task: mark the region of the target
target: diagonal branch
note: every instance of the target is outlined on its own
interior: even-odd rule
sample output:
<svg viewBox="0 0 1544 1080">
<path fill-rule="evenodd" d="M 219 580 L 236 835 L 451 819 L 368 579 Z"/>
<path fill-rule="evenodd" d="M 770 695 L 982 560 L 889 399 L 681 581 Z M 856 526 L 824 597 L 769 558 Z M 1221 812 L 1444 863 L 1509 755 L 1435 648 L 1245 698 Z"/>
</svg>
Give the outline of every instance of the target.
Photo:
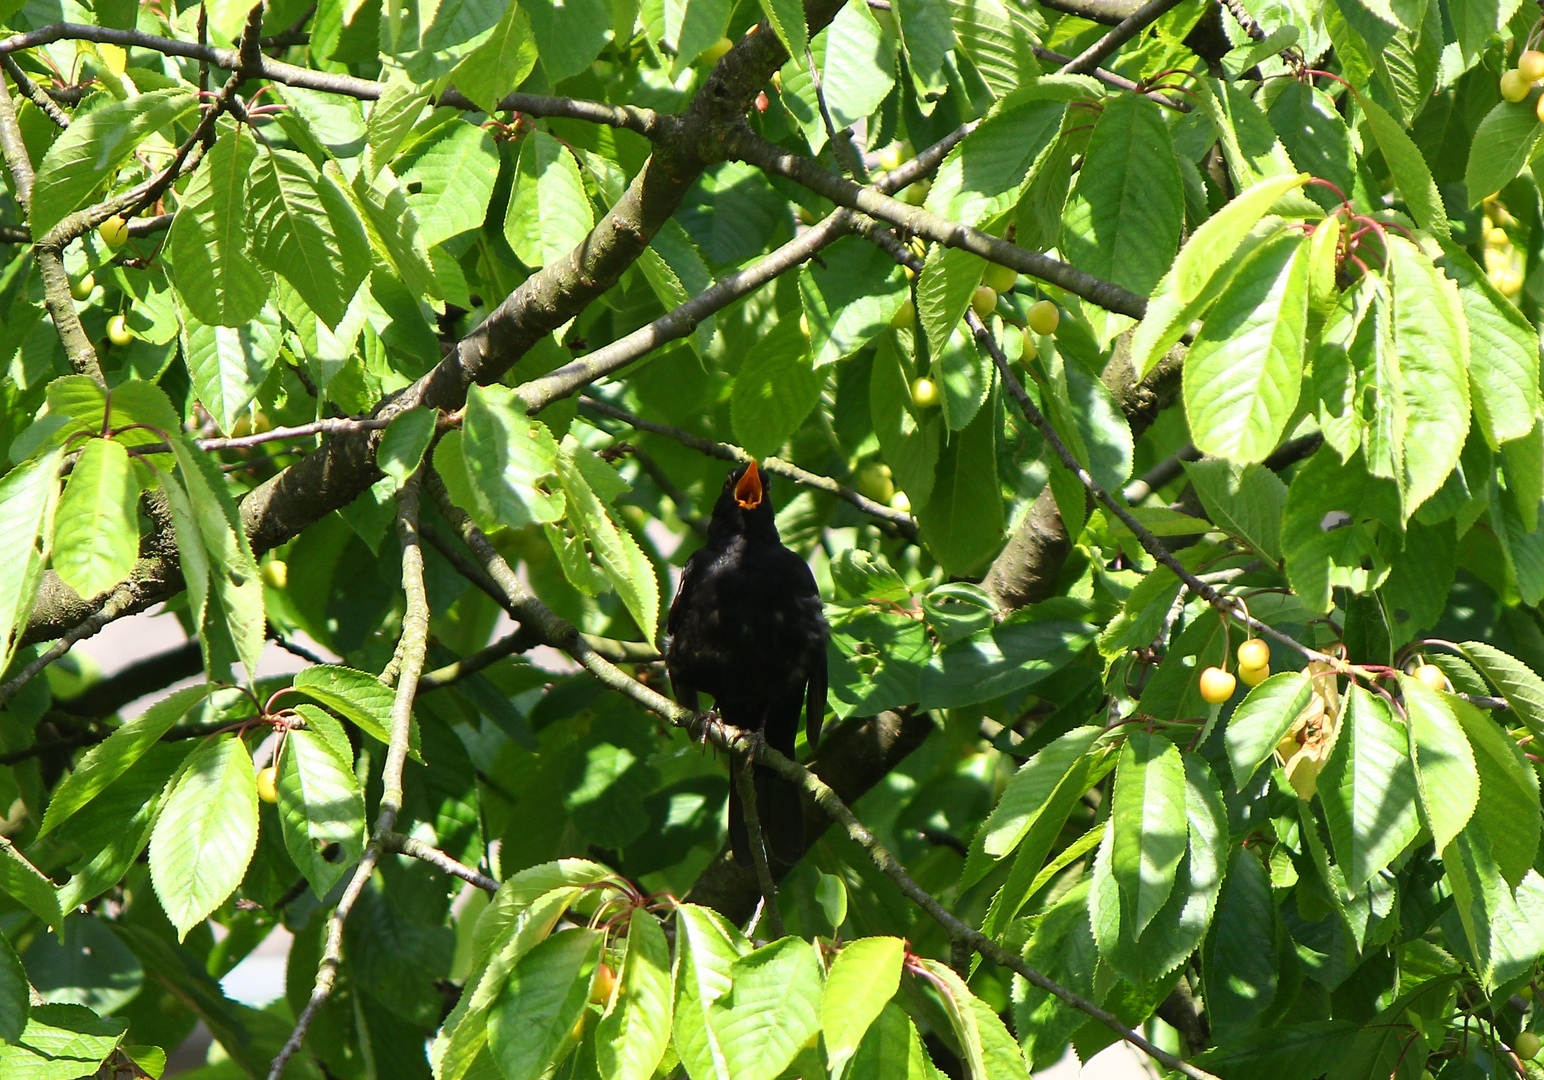
<svg viewBox="0 0 1544 1080">
<path fill-rule="evenodd" d="M 725 150 L 732 157 L 801 184 L 831 201 L 900 227 L 936 243 L 959 248 L 1057 286 L 1107 310 L 1140 319 L 1145 312 L 1147 300 L 1119 286 L 1079 270 L 1067 264 L 891 197 L 874 188 L 863 186 L 829 172 L 815 160 L 780 148 L 742 123 L 727 136 Z"/>
<path fill-rule="evenodd" d="M 388 749 L 382 772 L 382 793 L 372 836 L 329 921 L 328 933 L 312 994 L 285 1043 L 273 1061 L 267 1080 L 279 1080 L 290 1058 L 299 1049 L 316 1014 L 330 996 L 341 966 L 345 923 L 386 848 L 386 836 L 393 831 L 403 798 L 403 773 L 409 749 L 414 702 L 428 644 L 429 613 L 419 532 L 420 493 L 422 468 L 405 482 L 398 494 L 398 529 L 402 550 L 402 579 L 406 605 L 397 655 L 400 661 L 392 709 Z"/>
<path fill-rule="evenodd" d="M 869 853 L 878 868 L 898 884 L 902 891 L 948 932 L 951 937 L 1000 966 L 1005 967 L 1101 1023 L 1166 1066 L 1196 1080 L 1218 1080 L 1214 1076 L 1173 1056 L 1122 1023 L 1117 1017 L 1030 967 L 1024 960 L 956 918 L 908 875 L 905 869 L 862 824 L 833 790 L 805 767 L 762 744 L 755 734 L 694 714 L 633 679 L 587 647 L 573 626 L 552 612 L 528 590 L 467 514 L 451 502 L 442 482 L 431 471 L 426 482 L 443 515 L 450 521 L 493 580 L 508 591 L 509 598 L 548 639 L 548 643 L 565 650 L 604 684 L 665 718 L 673 725 L 693 732 L 736 758 L 751 754 L 800 786 L 834 820 Z"/>
<path fill-rule="evenodd" d="M 1181 0 L 1148 0 L 1144 4 L 1125 18 L 1108 33 L 1078 56 L 1060 69 L 1060 74 L 1087 74 L 1092 72 L 1107 58 L 1115 53 L 1121 46 L 1176 6 Z"/>
</svg>

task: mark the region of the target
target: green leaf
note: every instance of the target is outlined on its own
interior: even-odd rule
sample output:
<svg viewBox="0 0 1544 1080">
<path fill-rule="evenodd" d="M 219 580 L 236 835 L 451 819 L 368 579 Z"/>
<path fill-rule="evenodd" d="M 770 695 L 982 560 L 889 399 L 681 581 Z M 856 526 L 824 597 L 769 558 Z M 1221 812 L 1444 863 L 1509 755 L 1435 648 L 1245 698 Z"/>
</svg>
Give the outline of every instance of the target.
<svg viewBox="0 0 1544 1080">
<path fill-rule="evenodd" d="M 803 309 L 811 328 L 811 351 L 817 368 L 852 355 L 883 330 L 908 296 L 905 276 L 888 253 L 861 238 L 845 238 L 823 250 L 820 262 L 812 260 L 801 269 L 798 280 Z"/>
<path fill-rule="evenodd" d="M 1281 978 L 1277 960 L 1282 928 L 1271 889 L 1270 875 L 1259 857 L 1248 846 L 1234 849 L 1201 963 L 1208 1016 L 1217 1044 L 1230 1045 L 1233 1033 L 1250 1028 L 1273 1004 Z"/>
<path fill-rule="evenodd" d="M 1528 973 L 1544 946 L 1544 879 L 1531 869 L 1515 891 L 1507 884 L 1492 854 L 1492 840 L 1475 824 L 1458 832 L 1442 851 L 1442 859 L 1458 916 L 1464 932 L 1464 940 L 1453 944 L 1468 944 L 1469 959 L 1487 992 Z"/>
<path fill-rule="evenodd" d="M 1402 125 L 1366 94 L 1359 94 L 1357 98 L 1370 131 L 1412 215 L 1420 227 L 1438 237 L 1449 238 L 1451 233 L 1446 211 L 1428 166 L 1418 147 Z"/>
<path fill-rule="evenodd" d="M 892 8 L 901 37 L 906 60 L 919 101 L 930 104 L 944 92 L 948 85 L 947 65 L 952 58 L 954 39 L 948 6 L 945 0 L 899 0 Z"/>
<path fill-rule="evenodd" d="M 985 84 L 1000 100 L 1034 80 L 1041 70 L 1034 53 L 1035 34 L 1032 21 L 1022 9 L 1012 8 L 996 0 L 951 0 L 951 22 L 956 35 L 958 50 L 970 59 Z"/>
<path fill-rule="evenodd" d="M 227 489 L 223 474 L 212 457 L 195 448 L 188 437 L 180 434 L 170 442 L 197 521 L 198 532 L 209 559 L 211 614 L 218 604 L 221 623 L 237 656 L 250 674 L 254 674 L 265 642 L 266 621 L 263 586 L 240 516 Z M 212 647 L 209 638 L 209 621 L 206 617 L 200 638 L 207 668 L 211 667 Z"/>
<path fill-rule="evenodd" d="M 535 1080 L 557 1060 L 569 1032 L 585 1011 L 593 973 L 600 957 L 605 935 L 595 930 L 575 928 L 561 931 L 527 951 L 515 965 L 491 1009 L 487 1021 L 489 1046 L 505 1080 Z"/>
<path fill-rule="evenodd" d="M 849 1076 L 861 1078 L 884 1078 L 888 1080 L 935 1080 L 938 1074 L 927 1054 L 915 1025 L 904 1010 L 895 1002 L 886 1003 L 879 1017 L 868 1029 L 849 1067 Z"/>
<path fill-rule="evenodd" d="M 925 264 L 916 282 L 916 306 L 918 319 L 927 337 L 929 355 L 938 359 L 949 345 L 952 337 L 960 334 L 960 325 L 987 264 L 986 260 L 962 249 L 935 244 L 928 248 Z"/>
<path fill-rule="evenodd" d="M 905 948 L 903 940 L 893 937 L 867 937 L 848 942 L 832 962 L 827 976 L 821 1007 L 821 1022 L 829 1067 L 833 1076 L 841 1077 L 848 1062 L 857 1052 L 867 1032 L 898 989 Z"/>
<path fill-rule="evenodd" d="M 367 146 L 365 156 L 365 171 L 370 176 L 393 159 L 425 109 L 430 97 L 428 91 L 399 76 L 385 80 L 380 97 L 370 105 L 367 117 Z"/>
<path fill-rule="evenodd" d="M 1117 766 L 1111 818 L 1115 823 L 1111 868 L 1132 923 L 1132 938 L 1137 940 L 1166 902 L 1174 886 L 1176 872 L 1189 840 L 1185 817 L 1185 777 L 1180 752 L 1170 739 L 1138 730 L 1127 737 Z"/>
<path fill-rule="evenodd" d="M 0 934 L 0 1041 L 7 1043 L 19 1043 L 28 1019 L 30 1004 L 30 986 L 26 970 L 9 939 Z"/>
<path fill-rule="evenodd" d="M 730 990 L 709 1003 L 707 1020 L 728 1075 L 738 1080 L 775 1080 L 789 1066 L 801 1048 L 821 1031 L 822 971 L 812 943 L 795 938 L 784 938 L 734 959 L 728 971 Z"/>
<path fill-rule="evenodd" d="M 255 317 L 238 327 L 204 324 L 189 310 L 181 310 L 181 346 L 185 362 L 197 396 L 223 432 L 229 433 L 243 420 L 263 383 L 267 380 L 279 355 L 282 333 L 279 312 L 273 305 L 264 303 Z"/>
<path fill-rule="evenodd" d="M 386 429 L 376 452 L 376 465 L 385 473 L 401 483 L 405 482 L 417 469 L 433 437 L 437 421 L 436 411 L 423 407 L 417 407 L 395 416 Z"/>
<path fill-rule="evenodd" d="M 938 453 L 935 484 L 926 506 L 916 512 L 922 539 L 949 576 L 964 576 L 979 565 L 1002 544 L 1004 525 L 1001 493 L 998 485 L 994 409 L 980 409 L 973 421 Z"/>
<path fill-rule="evenodd" d="M 1184 201 L 1180 169 L 1162 111 L 1154 102 L 1137 95 L 1119 95 L 1106 100 L 1093 132 L 1064 216 L 1063 257 L 1084 271 L 1143 295 L 1150 293 L 1175 260 L 1184 218 Z"/>
<path fill-rule="evenodd" d="M 352 767 L 352 756 L 344 758 L 323 737 L 310 731 L 297 729 L 285 734 L 277 783 L 279 812 L 286 848 L 319 897 L 324 897 L 351 864 L 357 862 L 363 850 L 365 827 L 364 796 Z"/>
<path fill-rule="evenodd" d="M 254 167 L 250 195 L 253 212 L 253 254 L 261 264 L 286 279 L 306 303 L 329 327 L 337 327 L 370 266 L 369 242 L 363 224 L 350 199 L 330 175 L 318 171 L 308 158 L 293 150 L 262 148 Z"/>
<path fill-rule="evenodd" d="M 1465 176 L 1470 205 L 1475 206 L 1510 183 L 1526 166 L 1544 129 L 1536 114 L 1534 101 L 1530 98 L 1519 102 L 1498 101 L 1474 131 Z"/>
<path fill-rule="evenodd" d="M 1457 697 L 1446 699 L 1466 733 L 1474 754 L 1481 789 L 1473 820 L 1481 833 L 1489 838 L 1493 856 L 1504 879 L 1515 889 L 1532 867 L 1538 851 L 1541 833 L 1539 779 L 1517 743 L 1497 724 L 1490 714 Z"/>
<path fill-rule="evenodd" d="M 1408 416 L 1404 449 L 1403 492 L 1406 517 L 1440 489 L 1458 462 L 1469 427 L 1469 341 L 1464 314 L 1454 283 L 1442 275 L 1425 255 L 1406 239 L 1391 235 L 1389 242 L 1395 310 L 1394 335 Z"/>
<path fill-rule="evenodd" d="M 362 169 L 355 174 L 350 190 L 363 214 L 363 221 L 375 254 L 395 271 L 403 286 L 411 293 L 443 300 L 444 294 L 437 276 L 415 212 L 406 193 L 391 170 L 383 166 L 371 177 Z M 338 334 L 346 337 L 349 331 L 339 326 Z M 346 318 L 345 326 L 354 320 Z"/>
<path fill-rule="evenodd" d="M 547 479 L 557 473 L 557 444 L 545 424 L 525 416 L 517 395 L 509 388 L 496 385 L 487 387 L 472 387 L 468 390 L 461 443 L 468 473 L 495 513 L 494 523 L 517 527 L 534 522 L 555 522 L 562 517 L 565 499 Z"/>
<path fill-rule="evenodd" d="M 151 879 L 161 906 L 178 932 L 179 941 L 223 904 L 242 880 L 256 846 L 258 823 L 254 765 L 243 741 L 236 735 L 213 736 L 192 753 L 174 780 L 152 831 L 150 850 Z"/>
<path fill-rule="evenodd" d="M 452 237 L 483 225 L 498 170 L 498 154 L 491 133 L 455 115 L 452 120 L 436 129 L 429 137 L 409 147 L 395 164 L 397 176 L 417 217 L 424 242 L 429 249 Z"/>
<path fill-rule="evenodd" d="M 1467 641 L 1460 646 L 1464 654 L 1494 686 L 1510 707 L 1527 726 L 1537 739 L 1544 739 L 1544 680 L 1522 661 L 1485 642 Z"/>
<path fill-rule="evenodd" d="M 48 926 L 56 928 L 61 926 L 63 917 L 58 891 L 52 881 L 15 848 L 12 842 L 5 840 L 0 843 L 0 890 L 19 901 Z"/>
<path fill-rule="evenodd" d="M 1304 340 L 1307 315 L 1307 263 L 1302 236 L 1282 233 L 1262 246 L 1241 269 L 1213 306 L 1184 364 L 1184 398 L 1193 441 L 1203 452 L 1241 462 L 1260 462 L 1275 448 L 1296 405 L 1302 378 Z"/>
<path fill-rule="evenodd" d="M 1478 800 L 1479 782 L 1472 748 L 1445 695 L 1431 689 L 1412 677 L 1400 674 L 1399 681 L 1410 728 L 1421 806 L 1438 851 L 1442 851 L 1470 820 Z"/>
<path fill-rule="evenodd" d="M 1323 1075 L 1326 1062 L 1338 1061 L 1348 1052 L 1359 1029 L 1350 1021 L 1341 1019 L 1309 1022 L 1262 1029 L 1233 1037 L 1193 1059 L 1195 1064 L 1226 1080 L 1309 1080 Z"/>
<path fill-rule="evenodd" d="M 595 489 L 614 499 L 624 488 L 612 467 L 602 461 L 571 436 L 566 436 L 558 451 L 557 468 L 565 493 L 568 521 L 587 541 L 599 565 L 648 641 L 656 637 L 659 611 L 659 588 L 652 564 L 630 533 L 613 519 Z"/>
<path fill-rule="evenodd" d="M 990 1077 L 985 1061 L 983 1036 L 972 1004 L 976 999 L 962 979 L 950 968 L 936 960 L 924 959 L 920 962 L 931 977 L 930 979 L 943 1004 L 963 1060 L 971 1077 Z"/>
<path fill-rule="evenodd" d="M 140 143 L 150 134 L 174 130 L 172 126 L 196 110 L 198 98 L 191 90 L 173 87 L 143 93 L 123 101 L 111 101 L 75 118 L 44 155 L 37 166 L 30 220 L 33 236 L 41 238 L 70 213 L 84 205 L 103 182 L 114 176 L 129 160 Z"/>
<path fill-rule="evenodd" d="M 490 35 L 462 58 L 449 76 L 450 81 L 485 113 L 492 115 L 503 94 L 521 85 L 534 69 L 537 58 L 537 43 L 530 17 L 521 5 L 509 4 Z"/>
<path fill-rule="evenodd" d="M 1014 851 L 1023 840 L 1042 812 L 1048 808 L 1051 795 L 1089 750 L 1102 732 L 1099 727 L 1085 726 L 1076 728 L 1053 741 L 1024 763 L 1009 781 L 983 828 L 985 854 L 999 859 Z"/>
<path fill-rule="evenodd" d="M 294 676 L 292 686 L 307 696 L 337 712 L 382 744 L 389 744 L 393 690 L 368 673 L 337 665 L 315 665 L 303 669 Z"/>
<path fill-rule="evenodd" d="M 930 211 L 971 226 L 981 225 L 1013 207 L 1018 201 L 1021 186 L 1029 176 L 1033 165 L 1057 136 L 1066 110 L 1066 102 L 1035 95 L 1039 88 L 1033 85 L 999 103 L 972 133 L 951 150 L 937 174 L 925 204 Z"/>
<path fill-rule="evenodd" d="M 1190 323 L 1202 313 L 1199 309 L 1203 300 L 1208 303 L 1222 290 L 1216 277 L 1278 198 L 1306 182 L 1306 174 L 1270 176 L 1247 189 L 1197 227 L 1154 290 L 1146 312 L 1133 334 L 1131 364 L 1145 375 L 1186 332 Z"/>
<path fill-rule="evenodd" d="M 119 1045 L 128 1026 L 127 1019 L 98 1017 L 90 1009 L 74 1004 L 46 1004 L 32 1008 L 19 1041 L 0 1048 L 0 1075 L 19 1080 L 69 1080 L 96 1075 L 98 1069 Z"/>
<path fill-rule="evenodd" d="M 206 683 L 174 690 L 138 716 L 124 723 L 104 741 L 88 750 L 56 787 L 50 799 L 39 834 L 47 834 L 65 822 L 121 776 L 215 687 Z"/>
<path fill-rule="evenodd" d="M 672 1015 L 672 975 L 669 945 L 655 915 L 636 908 L 629 917 L 626 952 L 620 975 L 620 991 L 597 1026 L 595 1042 L 597 1062 L 602 1076 L 610 1080 L 651 1080 L 669 1044 Z"/>
<path fill-rule="evenodd" d="M 536 130 L 522 142 L 504 222 L 504 235 L 515 255 L 529 268 L 540 268 L 563 258 L 584 242 L 595 222 L 576 159 L 571 151 L 550 134 Z"/>
<path fill-rule="evenodd" d="M 760 0 L 761 7 L 777 37 L 781 42 L 795 65 L 802 66 L 805 62 L 805 55 L 809 42 L 803 6 L 798 0 Z"/>
<path fill-rule="evenodd" d="M 126 447 L 110 440 L 95 438 L 86 441 L 71 473 L 57 512 L 52 564 L 62 581 L 85 599 L 95 597 L 128 577 L 140 550 L 137 508 L 139 492 Z"/>
<path fill-rule="evenodd" d="M 1412 1066 L 1427 1061 L 1428 1047 L 1425 1032 L 1432 1030 L 1445 1014 L 1456 974 L 1445 974 L 1423 982 L 1401 996 L 1364 1026 L 1344 1055 L 1333 1061 L 1327 1073 L 1327 1080 L 1358 1080 L 1363 1077 L 1381 1076 L 1400 1077 L 1416 1074 Z"/>
<path fill-rule="evenodd" d="M 1093 640 L 1094 628 L 1085 622 L 1055 617 L 1054 609 L 1024 609 L 995 626 L 980 631 L 938 652 L 923 673 L 920 706 L 925 709 L 960 706 L 988 700 L 1037 683 L 1062 666 Z"/>
<path fill-rule="evenodd" d="M 838 132 L 873 114 L 895 84 L 897 40 L 894 32 L 886 32 L 866 6 L 844 5 L 831 22 L 810 43 L 825 102 Z M 812 151 L 819 152 L 827 138 L 812 77 L 801 53 L 793 57 L 781 68 L 781 101 L 799 122 Z"/>
<path fill-rule="evenodd" d="M 956 432 L 966 427 L 979 413 L 991 390 L 995 373 L 990 359 L 978 346 L 973 336 L 962 326 L 957 326 L 934 357 L 930 372 L 938 384 L 942 394 L 942 417 L 949 431 Z"/>
<path fill-rule="evenodd" d="M 673 1046 L 690 1076 L 720 1080 L 731 1080 L 722 1057 L 718 1035 L 710 1026 L 712 1004 L 729 993 L 732 985 L 731 970 L 735 960 L 749 951 L 749 945 L 736 929 L 715 912 L 692 903 L 677 906 L 676 969 Z"/>
<path fill-rule="evenodd" d="M 1301 713 L 1310 703 L 1312 689 L 1308 677 L 1300 671 L 1287 671 L 1272 675 L 1251 690 L 1230 717 L 1225 733 L 1225 743 L 1236 790 L 1243 791 L 1253 778 L 1260 765 L 1267 759 Z"/>
<path fill-rule="evenodd" d="M 750 348 L 735 378 L 730 396 L 731 418 L 736 439 L 751 454 L 762 457 L 777 453 L 799 427 L 819 400 L 820 381 L 812 369 L 808 350 L 809 344 L 796 319 L 783 319 Z"/>
<path fill-rule="evenodd" d="M 1469 375 L 1474 416 L 1492 450 L 1504 443 L 1529 435 L 1540 407 L 1538 334 L 1525 317 L 1491 282 L 1487 274 L 1456 243 L 1444 242 L 1439 267 L 1456 282 L 1469 336 Z"/>
<path fill-rule="evenodd" d="M 1402 521 L 1398 491 L 1393 482 L 1369 476 L 1360 455 L 1343 465 L 1333 448 L 1323 447 L 1295 475 L 1289 489 L 1281 535 L 1289 581 L 1304 604 L 1319 613 L 1331 610 L 1331 586 L 1345 586 L 1365 592 L 1382 580 L 1390 564 L 1392 540 Z"/>
<path fill-rule="evenodd" d="M 19 465 L 0 479 L 0 558 L 8 569 L 0 578 L 0 672 L 9 667 L 32 610 L 52 542 L 55 512 L 59 499 L 58 473 L 64 452 L 63 447 L 57 447 L 39 458 Z"/>
<path fill-rule="evenodd" d="M 1288 488 L 1274 472 L 1259 463 L 1242 467 L 1217 459 L 1205 459 L 1196 462 L 1187 462 L 1184 467 L 1208 516 L 1214 524 L 1237 538 L 1270 563 L 1278 564 L 1282 557 L 1279 534 Z"/>
<path fill-rule="evenodd" d="M 1098 950 L 1090 928 L 1088 908 L 1088 882 L 1079 882 L 1035 920 L 1032 932 L 1021 953 L 1026 963 L 1068 989 L 1088 999 L 1100 997 L 1094 980 L 1098 964 Z M 1014 1026 L 1033 1069 L 1045 1068 L 1062 1056 L 1070 1036 L 1086 1021 L 1086 1015 L 1062 1002 L 1059 998 L 1015 975 L 1012 985 Z M 1104 831 L 1102 826 L 1089 831 L 1096 837 Z"/>
<path fill-rule="evenodd" d="M 1317 790 L 1325 810 L 1333 850 L 1350 890 L 1359 893 L 1369 879 L 1384 868 L 1410 844 L 1421 830 L 1416 808 L 1418 799 L 1408 733 L 1394 721 L 1385 703 L 1353 683 L 1344 700 L 1341 727 L 1318 780 Z"/>
<path fill-rule="evenodd" d="M 169 235 L 174 284 L 185 305 L 201 323 L 241 328 L 260 312 L 270 292 L 269 276 L 254 261 L 249 247 L 248 186 L 257 153 L 255 144 L 240 127 L 223 133 L 206 155 L 181 198 Z"/>
<path fill-rule="evenodd" d="M 610 7 L 600 0 L 526 0 L 520 5 L 529 15 L 541 62 L 551 85 L 584 71 L 596 58 L 609 36 L 612 18 Z"/>
</svg>

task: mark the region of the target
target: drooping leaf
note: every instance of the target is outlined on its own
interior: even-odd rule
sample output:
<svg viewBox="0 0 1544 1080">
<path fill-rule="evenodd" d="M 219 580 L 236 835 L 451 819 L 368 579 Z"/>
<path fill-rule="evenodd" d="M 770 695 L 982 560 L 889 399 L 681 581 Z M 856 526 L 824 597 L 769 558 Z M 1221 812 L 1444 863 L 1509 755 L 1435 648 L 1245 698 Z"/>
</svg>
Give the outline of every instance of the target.
<svg viewBox="0 0 1544 1080">
<path fill-rule="evenodd" d="M 1251 690 L 1230 717 L 1225 733 L 1225 743 L 1236 790 L 1242 791 L 1251 781 L 1259 767 L 1271 754 L 1309 702 L 1313 692 L 1308 677 L 1301 672 L 1287 671 L 1272 675 Z"/>
<path fill-rule="evenodd" d="M 847 943 L 832 963 L 827 975 L 821 1013 L 827 1058 L 833 1075 L 840 1077 L 849 1060 L 856 1054 L 867 1032 L 898 989 L 905 943 L 894 937 L 868 937 Z"/>
<path fill-rule="evenodd" d="M 1133 927 L 1132 937 L 1137 940 L 1165 904 L 1174 886 L 1176 873 L 1188 841 L 1185 813 L 1185 779 L 1181 756 L 1172 740 L 1137 730 L 1128 736 L 1117 767 L 1112 819 L 1115 824 L 1111 868 Z"/>
<path fill-rule="evenodd" d="M 346 759 L 321 736 L 307 730 L 292 730 L 286 734 L 277 777 L 278 805 L 285 845 L 293 860 L 311 884 L 318 897 L 322 897 L 363 852 L 365 824 L 364 796 L 353 770 L 351 756 Z"/>
<path fill-rule="evenodd" d="M 240 884 L 256 846 L 258 823 L 255 774 L 250 754 L 239 736 L 214 736 L 194 751 L 174 780 L 153 830 L 150 848 L 151 878 L 162 907 L 178 932 L 179 941 L 220 906 Z"/>
<path fill-rule="evenodd" d="M 672 971 L 668 943 L 656 917 L 636 908 L 629 917 L 626 954 L 620 974 L 620 990 L 596 1028 L 597 1063 L 605 1080 L 648 1080 L 653 1076 L 669 1044 L 672 1014 Z"/>
<path fill-rule="evenodd" d="M 0 578 L 0 669 L 9 667 L 36 599 L 37 591 L 52 543 L 55 513 L 59 498 L 58 474 L 64 451 L 59 447 L 44 455 L 20 465 L 0 479 L 0 555 L 8 569 Z"/>
<path fill-rule="evenodd" d="M 96 438 L 87 440 L 72 470 L 57 512 L 52 564 L 61 579 L 85 599 L 93 598 L 128 577 L 140 550 L 137 506 L 139 493 L 126 447 L 109 439 Z"/>
<path fill-rule="evenodd" d="M 176 290 L 189 311 L 204 325 L 240 328 L 255 319 L 271 291 L 269 278 L 254 260 L 250 247 L 251 230 L 248 215 L 249 183 L 257 155 L 256 143 L 240 128 L 221 133 L 181 197 L 168 239 Z"/>
<path fill-rule="evenodd" d="M 1473 814 L 1479 795 L 1479 782 L 1472 748 L 1446 697 L 1410 676 L 1401 675 L 1399 680 L 1409 724 L 1421 804 L 1427 824 L 1440 852 L 1463 829 Z"/>
<path fill-rule="evenodd" d="M 1325 811 L 1336 859 L 1351 890 L 1360 891 L 1368 879 L 1388 865 L 1419 833 L 1416 780 L 1408 733 L 1395 722 L 1384 702 L 1355 684 L 1348 688 L 1336 742 L 1319 776 L 1317 790 Z"/>
</svg>

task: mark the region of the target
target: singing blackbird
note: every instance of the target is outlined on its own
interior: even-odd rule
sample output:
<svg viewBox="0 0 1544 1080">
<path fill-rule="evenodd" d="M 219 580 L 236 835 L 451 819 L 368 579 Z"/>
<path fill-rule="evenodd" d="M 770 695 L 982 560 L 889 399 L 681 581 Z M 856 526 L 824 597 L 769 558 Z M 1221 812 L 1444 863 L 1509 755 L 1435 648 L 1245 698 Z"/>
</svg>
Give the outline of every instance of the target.
<svg viewBox="0 0 1544 1080">
<path fill-rule="evenodd" d="M 754 460 L 728 474 L 709 523 L 707 543 L 689 558 L 667 620 L 666 665 L 680 704 L 696 710 L 699 692 L 712 695 L 718 713 L 726 723 L 761 733 L 767 744 L 792 758 L 801 709 L 805 713 L 808 741 L 816 744 L 826 705 L 828 630 L 814 577 L 808 565 L 780 541 L 766 477 Z M 798 786 L 758 764 L 754 774 L 757 808 L 766 848 L 782 864 L 794 864 L 804 852 L 802 811 Z M 730 843 L 737 863 L 749 865 L 751 854 L 743 804 L 732 781 L 729 804 Z"/>
</svg>

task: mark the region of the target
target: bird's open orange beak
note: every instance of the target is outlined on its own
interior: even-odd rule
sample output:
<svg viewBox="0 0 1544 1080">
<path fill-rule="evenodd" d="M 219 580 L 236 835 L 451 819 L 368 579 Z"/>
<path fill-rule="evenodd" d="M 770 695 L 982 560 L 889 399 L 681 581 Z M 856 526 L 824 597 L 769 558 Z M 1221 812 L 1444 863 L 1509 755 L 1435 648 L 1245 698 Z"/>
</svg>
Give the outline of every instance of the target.
<svg viewBox="0 0 1544 1080">
<path fill-rule="evenodd" d="M 765 495 L 756 460 L 752 457 L 745 472 L 735 486 L 735 498 L 741 508 L 749 510 L 757 508 Z"/>
</svg>

